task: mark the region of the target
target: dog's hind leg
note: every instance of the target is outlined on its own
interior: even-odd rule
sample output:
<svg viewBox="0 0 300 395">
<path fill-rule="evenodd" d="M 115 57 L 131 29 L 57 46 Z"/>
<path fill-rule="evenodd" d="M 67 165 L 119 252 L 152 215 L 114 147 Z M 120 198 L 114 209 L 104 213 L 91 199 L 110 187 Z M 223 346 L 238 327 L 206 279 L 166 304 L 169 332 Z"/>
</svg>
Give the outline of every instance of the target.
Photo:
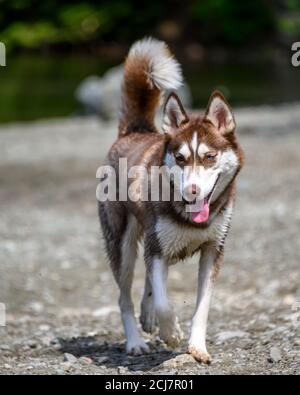
<svg viewBox="0 0 300 395">
<path fill-rule="evenodd" d="M 128 217 L 120 211 L 118 214 L 118 221 L 112 223 L 111 219 L 107 217 L 105 218 L 107 211 L 103 212 L 100 211 L 100 216 L 106 242 L 106 247 L 111 266 L 116 280 L 120 290 L 119 303 L 126 339 L 126 350 L 128 354 L 135 355 L 139 355 L 149 352 L 149 348 L 140 335 L 138 330 L 134 312 L 134 307 L 131 295 L 131 291 L 134 273 L 135 262 L 137 257 L 138 235 L 138 227 L 137 222 L 133 216 Z"/>
<path fill-rule="evenodd" d="M 126 347 L 127 354 L 138 355 L 149 352 L 149 348 L 139 334 L 134 312 L 134 307 L 131 296 L 131 291 L 133 279 L 135 263 L 137 256 L 138 236 L 139 238 L 138 229 L 138 225 L 136 220 L 133 216 L 129 218 L 126 229 L 121 242 L 121 264 L 118 282 L 120 289 L 119 303 L 121 311 L 123 324 L 127 340 Z"/>
<path fill-rule="evenodd" d="M 147 333 L 153 333 L 155 330 L 157 322 L 157 320 L 155 312 L 155 308 L 153 298 L 153 292 L 151 282 L 150 275 L 147 270 L 146 274 L 145 285 L 143 297 L 141 304 L 141 313 L 140 320 L 142 327 L 143 330 Z"/>
</svg>

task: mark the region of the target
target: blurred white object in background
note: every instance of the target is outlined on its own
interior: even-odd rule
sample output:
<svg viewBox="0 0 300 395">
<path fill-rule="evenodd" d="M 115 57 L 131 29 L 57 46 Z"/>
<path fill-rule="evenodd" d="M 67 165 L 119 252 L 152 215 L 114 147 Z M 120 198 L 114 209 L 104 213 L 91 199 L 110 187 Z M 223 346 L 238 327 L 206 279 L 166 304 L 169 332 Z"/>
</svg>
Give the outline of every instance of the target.
<svg viewBox="0 0 300 395">
<path fill-rule="evenodd" d="M 97 76 L 92 76 L 88 77 L 82 81 L 76 90 L 75 95 L 76 98 L 83 107 L 85 115 L 97 115 L 104 119 L 113 119 L 117 118 L 120 104 L 120 90 L 123 74 L 123 65 L 119 65 L 108 70 L 101 78 Z M 187 84 L 184 84 L 177 92 L 181 100 L 186 108 L 191 108 L 192 100 L 190 90 Z"/>
<path fill-rule="evenodd" d="M 6 308 L 5 304 L 1 303 L 0 304 L 0 327 L 2 327 L 6 326 Z"/>
</svg>

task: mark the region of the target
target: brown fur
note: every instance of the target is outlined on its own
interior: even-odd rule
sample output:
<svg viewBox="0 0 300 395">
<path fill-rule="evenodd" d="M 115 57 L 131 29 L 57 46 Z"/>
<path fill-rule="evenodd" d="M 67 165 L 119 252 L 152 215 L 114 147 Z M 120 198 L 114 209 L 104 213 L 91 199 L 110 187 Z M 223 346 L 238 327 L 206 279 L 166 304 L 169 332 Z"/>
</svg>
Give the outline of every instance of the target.
<svg viewBox="0 0 300 395">
<path fill-rule="evenodd" d="M 135 56 L 129 56 L 125 62 L 124 71 L 124 79 L 122 87 L 122 101 L 121 116 L 119 126 L 119 136 L 123 136 L 128 133 L 137 132 L 155 132 L 156 130 L 154 123 L 155 112 L 160 100 L 160 92 L 156 87 L 151 85 L 148 75 L 150 72 L 149 60 L 147 57 Z"/>
</svg>

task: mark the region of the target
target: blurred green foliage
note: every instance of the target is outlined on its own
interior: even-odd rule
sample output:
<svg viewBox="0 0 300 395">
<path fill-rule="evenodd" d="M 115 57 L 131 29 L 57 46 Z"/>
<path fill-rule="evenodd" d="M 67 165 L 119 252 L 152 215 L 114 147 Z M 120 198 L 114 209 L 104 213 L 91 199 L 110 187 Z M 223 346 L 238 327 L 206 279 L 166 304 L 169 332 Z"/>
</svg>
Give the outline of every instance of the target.
<svg viewBox="0 0 300 395">
<path fill-rule="evenodd" d="M 0 0 L 0 40 L 6 43 L 8 50 L 17 48 L 34 49 L 45 46 L 66 45 L 76 46 L 87 42 L 96 44 L 116 40 L 120 42 L 130 42 L 139 37 L 146 34 L 159 34 L 160 25 L 166 21 L 173 21 L 178 27 L 179 34 L 175 38 L 184 40 L 192 38 L 203 43 L 216 43 L 227 46 L 240 46 L 253 44 L 276 38 L 277 34 L 292 36 L 300 33 L 300 0 L 279 0 L 275 1 L 265 0 L 188 0 L 184 2 L 177 0 L 145 0 L 141 1 L 133 0 L 42 0 Z"/>
<path fill-rule="evenodd" d="M 247 1 L 225 0 L 196 0 L 192 7 L 194 17 L 201 23 L 204 34 L 206 34 L 208 39 L 212 38 L 226 42 L 235 45 L 242 45 L 246 43 L 252 42 L 258 38 L 265 36 L 274 30 L 275 22 L 275 16 L 272 9 L 266 1 L 258 0 Z"/>
</svg>

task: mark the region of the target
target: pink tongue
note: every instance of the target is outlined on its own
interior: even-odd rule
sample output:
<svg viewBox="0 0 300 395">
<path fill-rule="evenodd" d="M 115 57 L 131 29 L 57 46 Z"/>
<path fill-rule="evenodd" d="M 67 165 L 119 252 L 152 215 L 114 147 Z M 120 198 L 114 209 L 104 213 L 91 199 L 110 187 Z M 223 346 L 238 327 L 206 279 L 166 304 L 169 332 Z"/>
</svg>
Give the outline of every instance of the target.
<svg viewBox="0 0 300 395">
<path fill-rule="evenodd" d="M 209 206 L 207 202 L 204 202 L 203 206 L 201 209 L 201 210 L 190 213 L 192 214 L 192 218 L 194 222 L 199 223 L 205 222 L 208 220 L 209 216 Z"/>
</svg>

